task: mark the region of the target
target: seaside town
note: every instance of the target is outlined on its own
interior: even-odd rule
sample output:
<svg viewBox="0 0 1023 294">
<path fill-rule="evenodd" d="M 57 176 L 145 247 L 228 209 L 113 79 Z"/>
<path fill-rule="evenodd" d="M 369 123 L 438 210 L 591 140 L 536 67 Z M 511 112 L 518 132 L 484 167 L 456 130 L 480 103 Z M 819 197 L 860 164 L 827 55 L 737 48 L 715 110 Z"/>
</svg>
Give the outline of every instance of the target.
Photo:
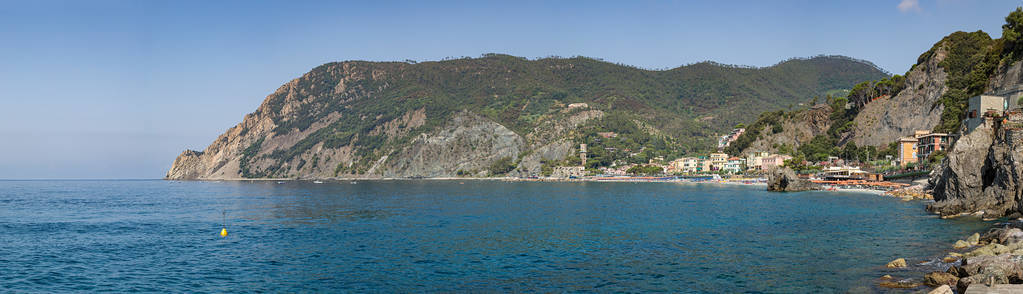
<svg viewBox="0 0 1023 294">
<path fill-rule="evenodd" d="M 735 128 L 730 133 L 718 137 L 717 152 L 696 156 L 685 156 L 668 160 L 661 156 L 650 158 L 646 164 L 613 162 L 610 166 L 593 169 L 584 168 L 587 162 L 587 144 L 580 144 L 578 148 L 580 165 L 555 167 L 549 176 L 532 176 L 518 180 L 643 181 L 707 182 L 741 184 L 766 184 L 768 172 L 783 167 L 795 167 L 799 178 L 815 184 L 814 189 L 827 190 L 850 190 L 876 192 L 908 199 L 934 199 L 922 189 L 935 162 L 940 160 L 961 135 L 917 130 L 912 135 L 901 137 L 892 143 L 894 154 L 866 161 L 848 160 L 833 156 L 821 161 L 800 160 L 791 155 L 756 151 L 747 152 L 744 156 L 731 156 L 723 151 L 745 132 L 746 128 Z M 1023 127 L 1023 111 L 1018 103 L 1023 94 L 1023 86 L 1017 86 L 1000 93 L 979 95 L 969 98 L 962 130 L 967 134 L 982 125 L 991 126 L 997 122 L 1005 126 L 1017 125 Z M 617 134 L 610 132 L 599 132 L 601 138 L 615 138 Z"/>
</svg>

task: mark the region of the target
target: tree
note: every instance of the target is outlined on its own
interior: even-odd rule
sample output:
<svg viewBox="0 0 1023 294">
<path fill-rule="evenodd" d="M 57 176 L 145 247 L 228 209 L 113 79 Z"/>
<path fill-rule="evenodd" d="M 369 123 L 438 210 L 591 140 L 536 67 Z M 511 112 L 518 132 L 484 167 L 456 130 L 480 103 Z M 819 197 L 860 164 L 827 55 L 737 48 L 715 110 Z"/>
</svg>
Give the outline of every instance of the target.
<svg viewBox="0 0 1023 294">
<path fill-rule="evenodd" d="M 1002 36 L 1005 42 L 1004 50 L 1011 54 L 1014 53 L 1018 53 L 1023 50 L 1023 8 L 1017 6 L 1017 9 L 1009 14 L 1005 19 L 1005 23 L 1002 27 L 1003 31 Z"/>
<path fill-rule="evenodd" d="M 844 147 L 842 152 L 842 156 L 844 159 L 851 160 L 857 159 L 859 152 L 858 148 L 854 142 L 848 142 Z"/>
<path fill-rule="evenodd" d="M 491 164 L 489 169 L 492 175 L 498 175 L 505 174 L 515 169 L 516 164 L 511 157 L 502 157 L 496 161 Z"/>
</svg>

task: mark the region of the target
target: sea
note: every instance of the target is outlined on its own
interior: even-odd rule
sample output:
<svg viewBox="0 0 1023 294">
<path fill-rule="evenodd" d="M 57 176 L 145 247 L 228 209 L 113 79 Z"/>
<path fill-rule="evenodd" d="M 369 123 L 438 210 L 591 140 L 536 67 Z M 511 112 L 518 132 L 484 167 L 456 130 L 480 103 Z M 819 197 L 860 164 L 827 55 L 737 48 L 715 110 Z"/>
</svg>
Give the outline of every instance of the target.
<svg viewBox="0 0 1023 294">
<path fill-rule="evenodd" d="M 948 267 L 938 261 L 955 241 L 992 225 L 976 220 L 944 220 L 925 212 L 925 201 L 906 201 L 864 193 L 828 192 L 771 193 L 762 186 L 712 184 L 605 182 L 508 182 L 484 180 L 413 180 L 312 182 L 294 181 L 35 180 L 27 181 L 0 181 L 0 292 L 299 292 L 335 293 L 474 292 L 658 292 L 689 293 L 786 293 L 907 292 L 927 289 L 893 290 L 876 287 L 882 275 L 919 279 L 924 273 Z M 887 269 L 883 265 L 900 256 L 911 263 L 907 269 Z"/>
</svg>

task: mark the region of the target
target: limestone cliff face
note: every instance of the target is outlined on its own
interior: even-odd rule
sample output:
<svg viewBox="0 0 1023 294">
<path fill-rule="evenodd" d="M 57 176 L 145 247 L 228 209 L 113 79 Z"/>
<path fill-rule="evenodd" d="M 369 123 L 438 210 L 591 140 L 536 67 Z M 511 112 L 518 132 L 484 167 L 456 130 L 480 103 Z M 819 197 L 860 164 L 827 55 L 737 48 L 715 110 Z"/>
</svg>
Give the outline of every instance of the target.
<svg viewBox="0 0 1023 294">
<path fill-rule="evenodd" d="M 947 57 L 947 51 L 945 46 L 940 46 L 930 59 L 914 67 L 906 76 L 906 88 L 894 97 L 883 99 L 879 99 L 865 106 L 854 120 L 855 125 L 851 135 L 852 141 L 859 146 L 880 146 L 888 144 L 903 136 L 911 135 L 916 130 L 931 130 L 939 123 L 944 107 L 938 102 L 943 94 L 947 91 L 946 81 L 948 76 L 938 64 Z"/>
</svg>

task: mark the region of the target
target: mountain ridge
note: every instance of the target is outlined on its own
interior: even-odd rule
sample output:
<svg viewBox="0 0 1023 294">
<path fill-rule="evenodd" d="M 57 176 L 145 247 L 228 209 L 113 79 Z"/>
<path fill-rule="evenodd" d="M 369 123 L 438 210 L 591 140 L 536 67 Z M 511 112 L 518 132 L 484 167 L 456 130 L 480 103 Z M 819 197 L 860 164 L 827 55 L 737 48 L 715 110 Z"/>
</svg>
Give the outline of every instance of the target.
<svg viewBox="0 0 1023 294">
<path fill-rule="evenodd" d="M 635 68 L 584 57 L 529 59 L 507 55 L 487 54 L 480 57 L 421 62 L 384 62 L 350 61 L 325 63 L 282 85 L 240 123 L 227 131 L 202 152 L 182 153 L 167 174 L 168 179 L 304 177 L 365 176 L 416 176 L 377 168 L 388 165 L 386 157 L 400 153 L 422 135 L 431 135 L 453 127 L 445 124 L 457 117 L 482 124 L 496 123 L 522 139 L 524 147 L 512 158 L 518 165 L 531 149 L 544 147 L 530 138 L 541 138 L 548 130 L 536 129 L 547 121 L 571 120 L 578 113 L 565 111 L 566 105 L 585 103 L 587 111 L 598 112 L 570 127 L 557 139 L 579 143 L 586 140 L 575 131 L 584 126 L 600 128 L 606 114 L 610 120 L 626 122 L 616 127 L 633 129 L 630 124 L 645 125 L 663 135 L 653 136 L 645 131 L 627 135 L 622 145 L 643 141 L 635 149 L 655 150 L 644 156 L 671 156 L 708 149 L 713 143 L 713 135 L 749 119 L 745 113 L 731 110 L 729 106 L 739 103 L 755 108 L 780 109 L 829 90 L 847 88 L 866 77 L 881 78 L 888 74 L 873 64 L 846 57 L 824 56 L 786 60 L 770 67 L 756 68 L 725 67 L 705 62 L 658 71 Z M 451 176 L 457 171 L 447 170 L 431 176 Z M 569 154 L 564 149 L 550 154 Z M 619 154 L 614 160 L 624 160 Z"/>
</svg>

